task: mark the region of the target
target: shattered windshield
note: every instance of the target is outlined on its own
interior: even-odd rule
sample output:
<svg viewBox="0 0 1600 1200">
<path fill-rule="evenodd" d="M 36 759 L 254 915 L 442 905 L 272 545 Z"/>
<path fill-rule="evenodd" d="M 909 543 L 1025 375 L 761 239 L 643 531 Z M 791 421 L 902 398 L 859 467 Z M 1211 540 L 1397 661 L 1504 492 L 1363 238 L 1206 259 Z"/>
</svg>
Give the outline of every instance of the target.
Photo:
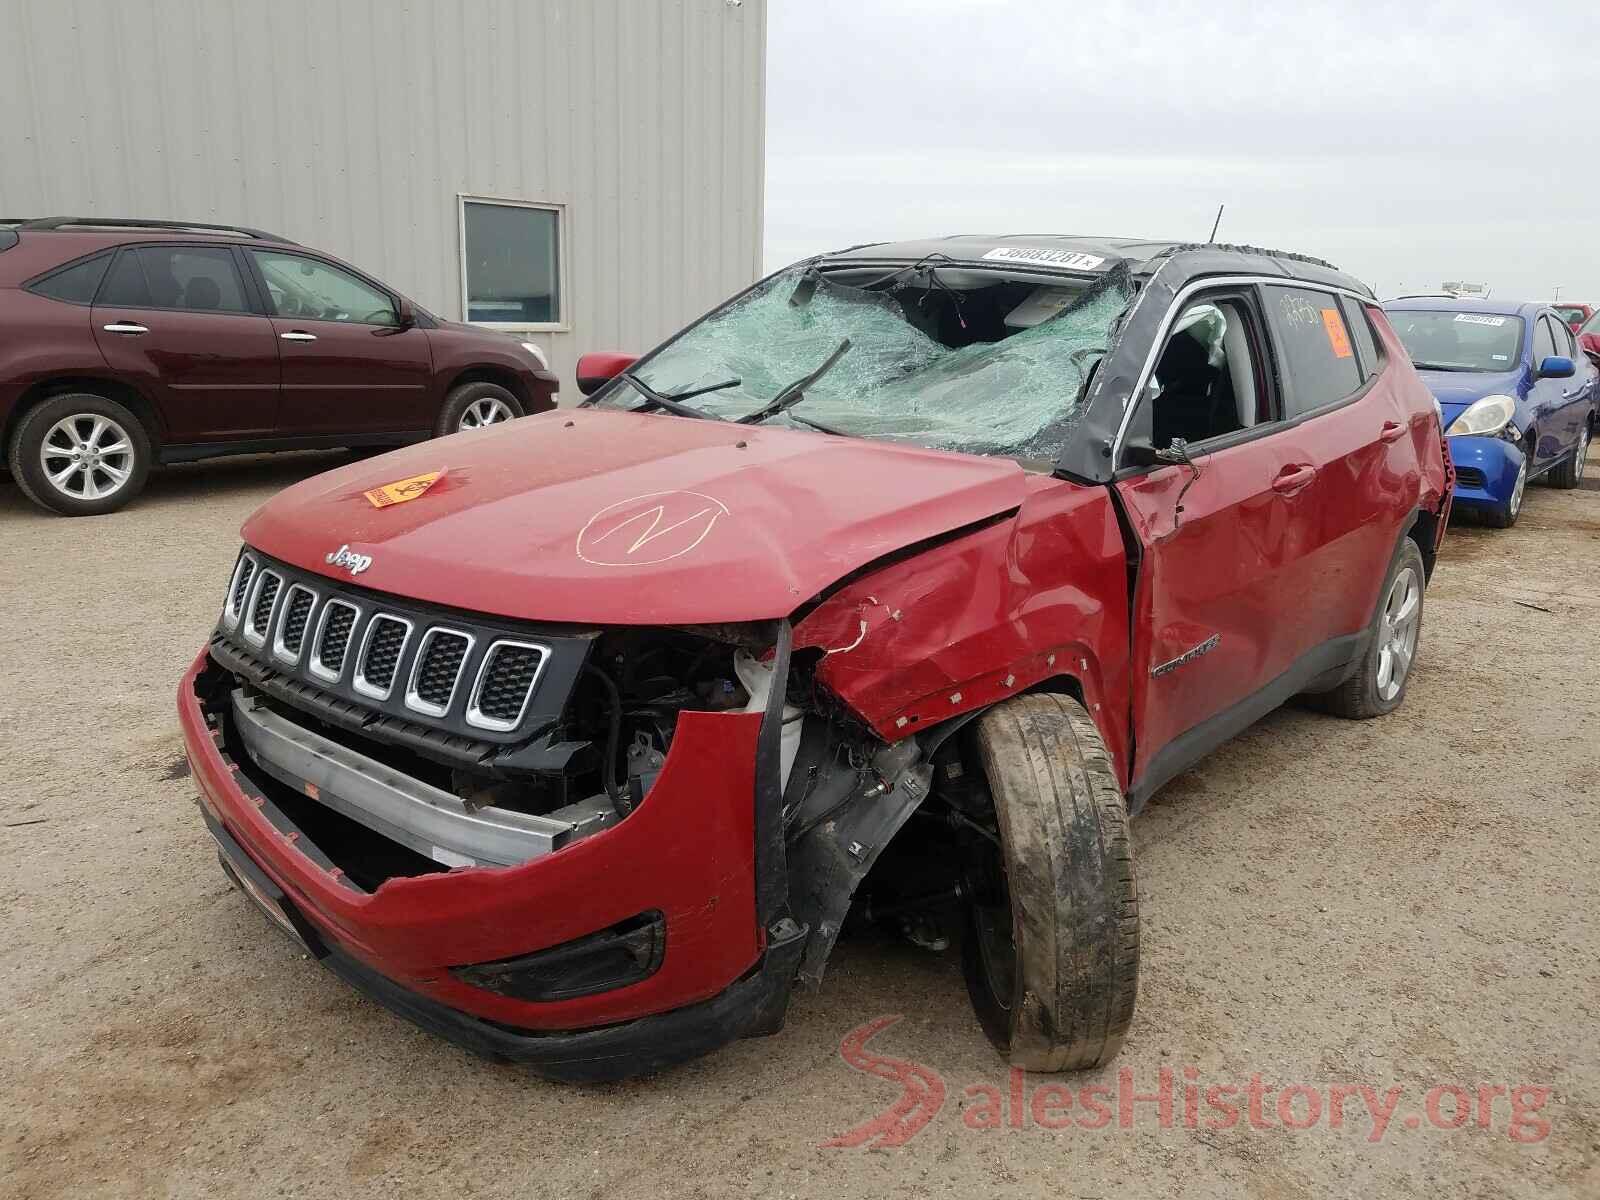
<svg viewBox="0 0 1600 1200">
<path fill-rule="evenodd" d="M 684 403 L 727 420 L 757 415 L 779 400 L 793 409 L 765 417 L 768 422 L 913 443 L 933 448 L 1042 460 L 1056 459 L 1080 417 L 1087 384 L 1133 294 L 1126 268 L 1119 267 L 1094 281 L 935 265 L 842 272 L 803 264 L 771 277 L 745 296 L 690 329 L 630 373 L 660 398 L 702 392 Z M 625 377 L 596 401 L 602 408 L 647 408 L 647 395 Z M 826 365 L 826 369 L 795 396 L 796 386 Z"/>
</svg>

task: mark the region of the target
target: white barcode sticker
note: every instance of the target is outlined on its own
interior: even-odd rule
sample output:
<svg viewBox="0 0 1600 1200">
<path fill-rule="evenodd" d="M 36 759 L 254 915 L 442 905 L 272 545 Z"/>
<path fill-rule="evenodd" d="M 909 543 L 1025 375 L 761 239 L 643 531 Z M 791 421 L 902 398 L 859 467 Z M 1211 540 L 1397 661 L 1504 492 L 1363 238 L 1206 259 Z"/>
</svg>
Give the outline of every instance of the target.
<svg viewBox="0 0 1600 1200">
<path fill-rule="evenodd" d="M 1096 270 L 1106 262 L 1105 258 L 1087 253 L 1039 247 L 1004 246 L 992 249 L 982 256 L 984 260 L 1023 264 L 1052 266 L 1072 270 Z"/>
<path fill-rule="evenodd" d="M 1494 327 L 1504 326 L 1507 322 L 1507 318 L 1480 314 L 1466 313 L 1457 313 L 1453 319 L 1458 322 Z"/>
</svg>

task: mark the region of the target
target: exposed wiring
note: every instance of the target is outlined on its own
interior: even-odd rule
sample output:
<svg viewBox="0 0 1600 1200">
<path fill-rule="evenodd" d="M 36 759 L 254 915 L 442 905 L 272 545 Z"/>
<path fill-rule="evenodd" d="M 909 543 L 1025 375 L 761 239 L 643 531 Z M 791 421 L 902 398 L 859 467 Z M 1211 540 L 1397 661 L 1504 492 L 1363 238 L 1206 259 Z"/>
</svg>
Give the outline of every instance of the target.
<svg viewBox="0 0 1600 1200">
<path fill-rule="evenodd" d="M 610 717 L 606 748 L 602 765 L 602 778 L 604 787 L 619 820 L 625 818 L 631 810 L 618 782 L 616 772 L 620 741 L 623 709 L 620 691 L 609 675 L 591 664 L 584 664 L 583 671 L 599 679 L 607 691 L 610 702 Z"/>
</svg>

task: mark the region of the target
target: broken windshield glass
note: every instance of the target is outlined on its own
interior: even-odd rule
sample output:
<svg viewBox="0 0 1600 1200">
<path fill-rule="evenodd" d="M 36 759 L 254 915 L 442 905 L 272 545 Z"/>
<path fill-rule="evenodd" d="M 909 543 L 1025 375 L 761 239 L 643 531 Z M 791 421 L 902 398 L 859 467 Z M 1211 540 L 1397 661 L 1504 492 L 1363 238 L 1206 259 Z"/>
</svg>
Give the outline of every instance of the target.
<svg viewBox="0 0 1600 1200">
<path fill-rule="evenodd" d="M 848 339 L 850 349 L 806 389 L 794 412 L 770 415 L 770 424 L 815 425 L 855 436 L 910 442 L 933 448 L 1051 461 L 1058 455 L 1082 413 L 1085 385 L 1107 348 L 1133 291 L 1126 268 L 1113 270 L 1091 285 L 1065 277 L 1049 280 L 966 269 L 950 273 L 960 288 L 944 283 L 942 268 L 923 268 L 894 280 L 889 291 L 850 286 L 804 265 L 780 272 L 737 301 L 697 324 L 629 374 L 659 395 L 671 395 L 736 378 L 739 384 L 699 396 L 694 406 L 728 419 L 753 416 L 771 405 L 784 388 L 816 371 Z M 640 408 L 647 399 L 626 379 L 597 402 L 603 407 Z"/>
</svg>

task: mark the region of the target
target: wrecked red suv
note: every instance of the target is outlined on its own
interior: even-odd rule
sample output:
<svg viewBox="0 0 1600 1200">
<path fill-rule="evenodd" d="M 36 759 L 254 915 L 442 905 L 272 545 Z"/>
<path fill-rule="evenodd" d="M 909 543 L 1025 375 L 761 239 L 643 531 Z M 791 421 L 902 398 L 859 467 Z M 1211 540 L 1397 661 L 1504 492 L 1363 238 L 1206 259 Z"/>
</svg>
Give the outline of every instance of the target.
<svg viewBox="0 0 1600 1200">
<path fill-rule="evenodd" d="M 1228 737 L 1297 694 L 1345 717 L 1374 717 L 1400 705 L 1419 643 L 1424 591 L 1448 514 L 1451 475 L 1435 407 L 1366 287 L 1322 262 L 1259 249 L 1050 237 L 960 238 L 857 248 L 777 272 L 641 359 L 591 358 L 586 405 L 349 466 L 290 488 L 249 518 L 218 628 L 181 685 L 178 704 L 207 822 L 231 878 L 323 963 L 386 1006 L 458 1043 L 558 1079 L 591 1080 L 638 1074 L 780 1026 L 795 985 L 815 985 L 846 921 L 881 921 L 935 949 L 956 935 L 980 1023 L 1009 1061 L 1038 1071 L 1090 1067 L 1117 1052 L 1135 1008 L 1139 926 L 1128 820 L 1158 787 Z M 385 483 L 439 473 L 427 490 L 375 509 Z"/>
</svg>

